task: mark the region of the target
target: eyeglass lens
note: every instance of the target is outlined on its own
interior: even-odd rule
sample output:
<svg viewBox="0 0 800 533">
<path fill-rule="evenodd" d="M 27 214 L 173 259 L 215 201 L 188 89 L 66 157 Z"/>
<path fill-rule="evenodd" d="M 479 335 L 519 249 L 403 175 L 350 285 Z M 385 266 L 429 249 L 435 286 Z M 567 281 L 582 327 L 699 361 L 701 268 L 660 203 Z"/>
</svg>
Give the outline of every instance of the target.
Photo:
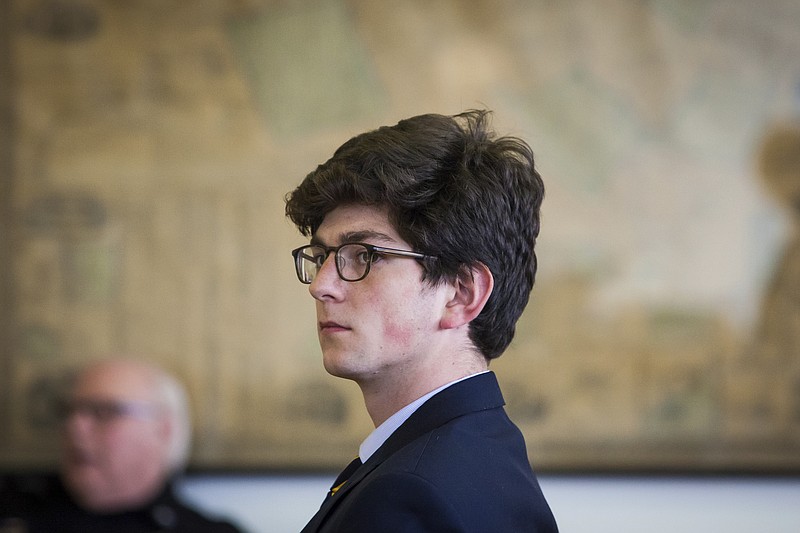
<svg viewBox="0 0 800 533">
<path fill-rule="evenodd" d="M 124 417 L 144 418 L 154 413 L 154 407 L 148 404 L 133 402 L 129 402 L 106 400 L 76 400 L 61 403 L 58 407 L 58 413 L 61 419 L 65 421 L 72 417 L 77 415 L 86 416 L 99 423 L 108 423 L 114 420 Z"/>
<path fill-rule="evenodd" d="M 346 281 L 356 281 L 362 279 L 368 271 L 371 259 L 369 249 L 362 244 L 356 243 L 347 243 L 335 249 L 335 261 L 339 276 Z M 334 251 L 333 249 L 327 249 L 321 246 L 311 245 L 300 250 L 297 263 L 298 271 L 302 281 L 309 283 L 313 281 L 330 253 Z"/>
</svg>

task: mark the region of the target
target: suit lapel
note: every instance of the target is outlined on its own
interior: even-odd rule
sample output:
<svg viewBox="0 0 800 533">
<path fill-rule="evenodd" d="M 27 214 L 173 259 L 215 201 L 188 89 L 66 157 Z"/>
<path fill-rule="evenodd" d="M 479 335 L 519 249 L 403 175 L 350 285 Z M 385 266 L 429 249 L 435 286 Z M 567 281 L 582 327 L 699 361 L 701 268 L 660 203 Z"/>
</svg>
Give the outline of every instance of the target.
<svg viewBox="0 0 800 533">
<path fill-rule="evenodd" d="M 378 464 L 409 443 L 422 435 L 430 432 L 456 418 L 471 413 L 501 407 L 505 404 L 495 374 L 490 371 L 459 382 L 447 388 L 430 398 L 397 429 L 366 463 L 368 465 L 374 461 Z"/>
<path fill-rule="evenodd" d="M 325 519 L 335 505 L 339 502 L 366 476 L 394 453 L 419 437 L 434 430 L 455 418 L 474 412 L 502 407 L 504 402 L 495 374 L 490 371 L 452 385 L 429 399 L 401 425 L 369 459 L 351 475 L 347 482 L 334 494 L 326 499 L 318 511 L 301 533 L 310 533 L 319 531 Z"/>
</svg>

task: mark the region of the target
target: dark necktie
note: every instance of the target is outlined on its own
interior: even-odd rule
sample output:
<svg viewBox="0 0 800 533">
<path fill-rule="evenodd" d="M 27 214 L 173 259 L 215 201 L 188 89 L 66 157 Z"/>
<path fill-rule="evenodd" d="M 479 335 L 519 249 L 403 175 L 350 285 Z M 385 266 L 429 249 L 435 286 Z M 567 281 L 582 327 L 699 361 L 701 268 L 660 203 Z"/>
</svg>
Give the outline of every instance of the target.
<svg viewBox="0 0 800 533">
<path fill-rule="evenodd" d="M 335 503 L 332 499 L 333 495 L 341 489 L 352 475 L 362 464 L 360 458 L 356 457 L 337 477 L 321 505 L 320 509 L 303 529 L 301 533 L 318 533 L 322 524 L 328 513 L 331 506 Z"/>
<path fill-rule="evenodd" d="M 328 495 L 329 497 L 334 495 L 346 482 L 362 463 L 359 457 L 357 457 L 347 465 L 343 471 L 338 475 L 331 488 Z"/>
</svg>

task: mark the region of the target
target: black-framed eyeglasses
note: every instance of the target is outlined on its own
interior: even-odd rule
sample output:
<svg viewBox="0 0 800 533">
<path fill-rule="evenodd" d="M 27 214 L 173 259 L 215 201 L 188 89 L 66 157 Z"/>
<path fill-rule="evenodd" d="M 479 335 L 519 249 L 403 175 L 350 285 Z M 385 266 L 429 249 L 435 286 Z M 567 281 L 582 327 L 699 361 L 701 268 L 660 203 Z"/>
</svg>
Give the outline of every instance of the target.
<svg viewBox="0 0 800 533">
<path fill-rule="evenodd" d="M 64 422 L 76 415 L 82 415 L 91 418 L 95 423 L 106 424 L 122 418 L 136 418 L 143 419 L 157 415 L 158 409 L 155 405 L 143 402 L 99 399 L 80 399 L 60 402 L 57 406 L 57 413 L 60 419 Z"/>
<path fill-rule="evenodd" d="M 329 255 L 334 252 L 337 273 L 341 279 L 348 282 L 356 282 L 362 280 L 368 275 L 371 266 L 376 257 L 385 256 L 391 256 L 411 258 L 419 260 L 434 258 L 428 255 L 417 252 L 383 247 L 364 243 L 350 242 L 334 247 L 329 247 L 317 244 L 305 245 L 292 251 L 297 276 L 300 282 L 307 284 L 312 283 Z"/>
</svg>

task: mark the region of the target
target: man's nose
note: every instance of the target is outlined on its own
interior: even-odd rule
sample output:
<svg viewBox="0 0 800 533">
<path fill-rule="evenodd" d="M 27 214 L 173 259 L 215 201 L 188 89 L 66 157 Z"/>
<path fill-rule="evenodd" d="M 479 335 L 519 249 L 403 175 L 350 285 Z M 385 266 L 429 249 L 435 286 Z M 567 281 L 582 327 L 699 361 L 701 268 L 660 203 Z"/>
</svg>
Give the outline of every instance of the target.
<svg viewBox="0 0 800 533">
<path fill-rule="evenodd" d="M 338 289 L 343 281 L 338 274 L 336 262 L 336 253 L 330 253 L 325 259 L 309 286 L 309 291 L 314 298 L 319 300 L 325 298 L 326 296 L 331 297 L 338 294 Z"/>
<path fill-rule="evenodd" d="M 88 411 L 79 409 L 74 409 L 64 415 L 63 424 L 65 432 L 69 435 L 74 434 L 79 434 L 90 430 L 95 423 L 93 416 Z"/>
</svg>

